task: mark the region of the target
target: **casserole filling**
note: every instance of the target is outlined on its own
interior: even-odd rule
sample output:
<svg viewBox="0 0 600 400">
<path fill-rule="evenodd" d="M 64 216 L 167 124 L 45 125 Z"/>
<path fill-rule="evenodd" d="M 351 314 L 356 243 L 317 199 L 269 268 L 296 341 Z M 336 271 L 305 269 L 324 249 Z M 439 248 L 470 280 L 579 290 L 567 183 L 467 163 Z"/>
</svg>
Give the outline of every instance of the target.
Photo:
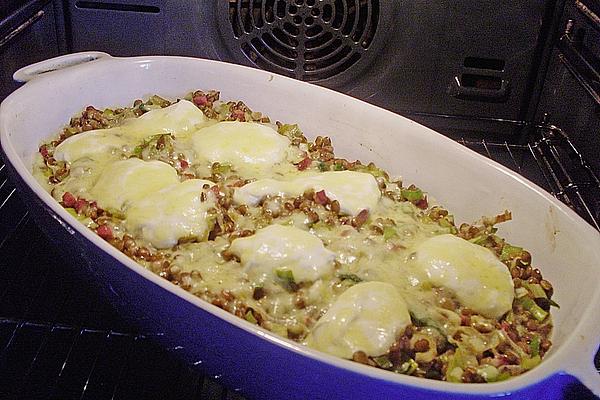
<svg viewBox="0 0 600 400">
<path fill-rule="evenodd" d="M 494 382 L 518 375 L 536 366 L 550 348 L 552 286 L 532 264 L 531 254 L 497 236 L 495 225 L 512 219 L 509 211 L 473 224 L 456 225 L 453 216 L 440 205 L 432 204 L 423 190 L 391 177 L 377 166 L 336 157 L 330 138 L 318 136 L 311 143 L 297 125 L 275 123 L 239 102 L 221 102 L 217 91 L 196 91 L 175 103 L 154 95 L 146 101 L 136 100 L 132 107 L 98 110 L 90 105 L 55 138 L 41 145 L 34 167 L 34 175 L 67 210 L 106 241 L 148 269 L 206 301 L 277 334 L 334 355 L 397 373 L 454 382 Z"/>
</svg>

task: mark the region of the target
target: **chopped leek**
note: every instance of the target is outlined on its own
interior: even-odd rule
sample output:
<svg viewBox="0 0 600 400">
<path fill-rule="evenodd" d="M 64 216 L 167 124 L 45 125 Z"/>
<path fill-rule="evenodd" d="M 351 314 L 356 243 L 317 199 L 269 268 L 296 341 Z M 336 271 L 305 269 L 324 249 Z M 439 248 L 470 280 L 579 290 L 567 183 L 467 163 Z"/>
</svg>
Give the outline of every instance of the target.
<svg viewBox="0 0 600 400">
<path fill-rule="evenodd" d="M 521 303 L 525 310 L 529 311 L 535 319 L 541 322 L 548 316 L 548 313 L 536 304 L 535 301 L 528 297 L 523 298 L 519 299 Z"/>
<path fill-rule="evenodd" d="M 297 137 L 302 137 L 303 133 L 297 124 L 282 124 L 278 126 L 278 133 L 287 137 L 290 139 L 293 139 Z"/>
<path fill-rule="evenodd" d="M 416 361 L 412 358 L 407 361 L 401 364 L 399 368 L 395 369 L 394 372 L 401 374 L 410 375 L 415 372 L 418 367 L 418 365 Z"/>
<path fill-rule="evenodd" d="M 420 189 L 416 188 L 414 189 L 401 189 L 401 194 L 407 201 L 411 201 L 412 202 L 421 200 L 423 197 L 423 193 Z"/>
<path fill-rule="evenodd" d="M 511 377 L 511 376 L 510 372 L 506 371 L 502 371 L 504 372 L 500 373 L 496 379 L 496 382 L 502 381 L 506 380 Z"/>
<path fill-rule="evenodd" d="M 524 287 L 520 287 L 515 289 L 515 294 L 517 298 L 521 298 L 528 295 L 529 292 Z"/>
<path fill-rule="evenodd" d="M 478 368 L 477 369 L 477 374 L 484 378 L 486 382 L 496 382 L 500 374 L 497 368 L 491 365 L 484 365 Z"/>
<path fill-rule="evenodd" d="M 292 271 L 286 268 L 280 268 L 276 270 L 276 273 L 277 277 L 283 280 L 291 282 L 294 282 L 294 278 L 293 273 Z"/>
<path fill-rule="evenodd" d="M 319 170 L 322 172 L 328 171 L 329 169 L 328 165 L 323 162 L 320 162 L 318 168 L 319 166 Z"/>
<path fill-rule="evenodd" d="M 384 356 L 379 356 L 381 357 L 377 357 L 373 358 L 373 359 L 377 365 L 381 368 L 385 369 L 389 369 L 393 368 L 393 364 L 389 359 L 388 357 Z"/>
<path fill-rule="evenodd" d="M 245 319 L 249 322 L 254 323 L 252 324 L 257 324 L 258 322 L 254 316 L 252 310 L 253 309 L 249 309 L 246 313 L 245 315 Z"/>
<path fill-rule="evenodd" d="M 505 261 L 507 261 L 516 256 L 522 253 L 523 249 L 522 247 L 513 246 L 508 244 L 505 244 L 503 248 L 500 256 L 500 260 Z"/>
<path fill-rule="evenodd" d="M 78 218 L 78 215 L 75 209 L 71 207 L 67 207 L 69 208 L 65 208 L 66 211 L 73 216 L 73 217 Z"/>
<path fill-rule="evenodd" d="M 280 268 L 276 270 L 276 275 L 281 281 L 283 287 L 290 291 L 295 291 L 299 288 L 295 281 L 292 271 L 286 268 Z"/>
<path fill-rule="evenodd" d="M 533 368 L 538 365 L 541 361 L 541 357 L 538 355 L 535 356 L 530 358 L 524 358 L 521 363 L 522 368 L 525 370 L 529 370 Z"/>
<path fill-rule="evenodd" d="M 383 230 L 383 234 L 384 240 L 387 240 L 397 235 L 396 229 L 392 228 L 394 227 L 386 226 Z"/>
<path fill-rule="evenodd" d="M 540 345 L 540 338 L 538 335 L 534 335 L 529 344 L 530 352 L 531 350 L 531 355 L 534 357 L 539 355 Z"/>
<path fill-rule="evenodd" d="M 547 298 L 546 292 L 544 290 L 541 286 L 540 284 L 532 284 L 527 282 L 523 282 L 522 284 L 534 297 L 535 298 Z"/>
<path fill-rule="evenodd" d="M 448 382 L 456 382 L 454 383 L 462 382 L 462 378 L 463 370 L 461 367 L 454 367 L 447 373 L 446 377 Z"/>
</svg>

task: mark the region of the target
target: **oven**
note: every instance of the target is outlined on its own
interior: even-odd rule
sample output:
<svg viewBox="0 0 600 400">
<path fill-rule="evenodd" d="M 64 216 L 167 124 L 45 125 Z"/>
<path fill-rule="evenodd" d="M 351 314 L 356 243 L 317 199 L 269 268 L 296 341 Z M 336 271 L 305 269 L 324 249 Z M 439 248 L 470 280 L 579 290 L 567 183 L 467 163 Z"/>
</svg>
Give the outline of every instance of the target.
<svg viewBox="0 0 600 400">
<path fill-rule="evenodd" d="M 596 229 L 600 229 L 600 2 L 594 0 L 569 0 L 481 2 L 440 0 L 433 2 L 362 0 L 181 0 L 172 2 L 156 0 L 8 0 L 0 5 L 0 100 L 16 88 L 11 74 L 22 66 L 68 52 L 99 50 L 118 56 L 159 54 L 192 56 L 222 60 L 260 68 L 338 90 L 417 120 L 529 178 L 575 210 Z M 219 376 L 204 376 L 177 360 L 178 347 L 163 348 L 155 344 L 151 333 L 138 330 L 135 317 L 119 315 L 100 295 L 97 286 L 74 273 L 78 260 L 66 257 L 41 232 L 21 202 L 0 161 L 0 398 L 110 399 L 154 398 L 161 399 L 241 399 L 240 393 L 219 384 Z M 585 390 L 576 388 L 565 398 L 586 398 Z"/>
</svg>

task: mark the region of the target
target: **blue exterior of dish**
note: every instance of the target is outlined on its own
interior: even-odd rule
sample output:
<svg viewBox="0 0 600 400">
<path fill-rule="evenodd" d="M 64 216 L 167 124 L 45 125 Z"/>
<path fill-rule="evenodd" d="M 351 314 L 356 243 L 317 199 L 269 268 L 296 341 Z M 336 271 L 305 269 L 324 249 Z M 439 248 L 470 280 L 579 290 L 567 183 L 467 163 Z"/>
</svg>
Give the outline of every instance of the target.
<svg viewBox="0 0 600 400">
<path fill-rule="evenodd" d="M 470 399 L 499 398 L 522 399 L 591 399 L 596 398 L 576 378 L 563 372 L 558 372 L 544 380 L 510 393 L 478 395 L 435 391 L 387 381 L 349 371 L 302 355 L 245 331 L 194 305 L 137 274 L 75 231 L 40 200 L 18 175 L 5 156 L 11 177 L 35 219 L 46 234 L 83 270 L 72 271 L 83 279 L 90 279 L 98 283 L 102 293 L 122 314 L 135 323 L 145 332 L 152 332 L 160 343 L 169 348 L 176 348 L 176 355 L 205 374 L 212 376 L 224 385 L 254 399 L 404 399 L 416 400 L 437 399 Z"/>
</svg>

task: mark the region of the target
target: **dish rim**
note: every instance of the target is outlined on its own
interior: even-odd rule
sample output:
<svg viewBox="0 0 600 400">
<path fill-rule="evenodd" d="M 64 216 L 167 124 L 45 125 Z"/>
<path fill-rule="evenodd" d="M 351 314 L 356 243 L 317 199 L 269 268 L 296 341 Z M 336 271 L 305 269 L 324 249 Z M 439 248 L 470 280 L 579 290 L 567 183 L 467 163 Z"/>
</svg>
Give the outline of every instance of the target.
<svg viewBox="0 0 600 400">
<path fill-rule="evenodd" d="M 14 147 L 6 125 L 10 117 L 5 115 L 15 94 L 11 94 L 0 104 L 0 142 L 7 159 L 22 180 L 44 204 L 54 219 L 72 234 L 78 233 L 89 242 L 135 273 L 184 300 L 232 325 L 280 347 L 317 361 L 339 368 L 380 380 L 427 390 L 458 394 L 494 394 L 511 392 L 542 381 L 557 373 L 568 372 L 581 380 L 592 366 L 594 354 L 589 355 L 591 366 L 587 368 L 574 362 L 571 351 L 579 348 L 575 333 L 594 328 L 595 319 L 590 315 L 594 304 L 600 304 L 600 288 L 594 292 L 590 302 L 582 314 L 582 318 L 558 349 L 550 353 L 539 366 L 521 375 L 502 382 L 475 384 L 454 383 L 407 376 L 367 366 L 320 352 L 274 334 L 233 315 L 176 286 L 143 267 L 110 245 L 74 218 L 37 182 L 23 158 L 18 155 Z M 209 65 L 238 69 L 244 73 L 264 75 L 294 85 L 309 85 L 328 92 L 346 102 L 357 102 L 371 110 L 409 121 L 420 126 L 428 139 L 433 139 L 477 159 L 500 173 L 505 174 L 534 191 L 556 207 L 575 224 L 585 224 L 585 229 L 598 236 L 596 241 L 600 244 L 600 234 L 572 210 L 545 191 L 519 174 L 490 159 L 485 157 L 430 129 L 392 112 L 332 90 L 269 72 L 223 62 L 189 57 L 162 56 L 114 57 L 107 55 L 88 60 L 92 62 L 51 71 L 31 78 L 30 82 L 16 92 L 34 91 L 39 82 L 44 81 L 60 74 L 66 74 L 70 68 L 107 68 L 114 63 L 154 63 L 184 59 Z M 586 341 L 597 349 L 600 342 L 599 338 Z M 25 68 L 33 68 L 52 60 L 47 60 Z M 70 115 L 64 117 L 67 122 Z"/>
</svg>

